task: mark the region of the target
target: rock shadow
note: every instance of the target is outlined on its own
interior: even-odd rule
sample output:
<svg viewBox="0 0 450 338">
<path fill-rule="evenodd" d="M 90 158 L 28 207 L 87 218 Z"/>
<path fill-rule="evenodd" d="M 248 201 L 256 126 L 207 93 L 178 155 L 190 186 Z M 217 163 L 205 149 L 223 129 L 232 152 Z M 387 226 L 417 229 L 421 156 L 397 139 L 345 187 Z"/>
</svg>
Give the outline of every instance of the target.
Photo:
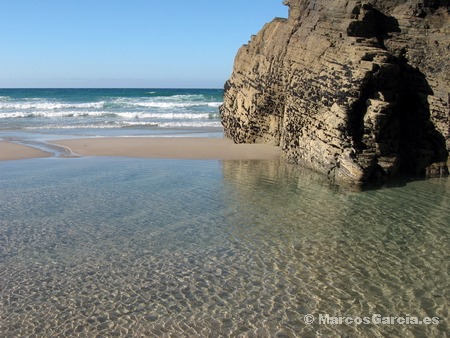
<svg viewBox="0 0 450 338">
<path fill-rule="evenodd" d="M 386 49 L 384 42 L 389 37 L 389 33 L 397 32 L 401 32 L 398 21 L 396 18 L 384 14 L 375 8 L 370 4 L 365 4 L 363 5 L 359 4 L 352 10 L 352 18 L 357 19 L 356 21 L 351 22 L 347 29 L 347 35 L 349 36 L 367 38 L 375 38 L 383 49 Z"/>
<path fill-rule="evenodd" d="M 437 130 L 434 124 L 431 120 L 430 108 L 428 100 L 428 95 L 433 95 L 433 91 L 429 85 L 425 75 L 419 70 L 406 63 L 406 59 L 401 65 L 401 84 L 399 93 L 398 108 L 398 112 L 400 124 L 399 133 L 399 142 L 400 172 L 406 174 L 433 177 L 448 175 L 448 169 L 445 164 L 448 158 L 448 154 L 445 137 Z"/>
<path fill-rule="evenodd" d="M 445 138 L 436 128 L 431 118 L 428 96 L 434 94 L 424 74 L 407 63 L 406 59 L 397 58 L 396 62 L 367 73 L 358 101 L 351 108 L 348 128 L 353 140 L 356 150 L 358 163 L 364 168 L 366 174 L 365 181 L 373 181 L 402 176 L 425 177 L 438 177 L 448 175 L 447 161 L 448 155 Z"/>
</svg>

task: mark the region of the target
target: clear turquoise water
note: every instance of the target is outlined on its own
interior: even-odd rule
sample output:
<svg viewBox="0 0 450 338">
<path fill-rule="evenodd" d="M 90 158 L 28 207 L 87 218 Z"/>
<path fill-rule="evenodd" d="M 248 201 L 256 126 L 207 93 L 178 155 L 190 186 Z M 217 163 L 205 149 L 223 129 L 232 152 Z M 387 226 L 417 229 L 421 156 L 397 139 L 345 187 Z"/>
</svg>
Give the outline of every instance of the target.
<svg viewBox="0 0 450 338">
<path fill-rule="evenodd" d="M 61 156 L 60 150 L 48 144 L 51 140 L 86 137 L 176 137 L 180 136 L 195 137 L 223 137 L 223 131 L 220 121 L 219 107 L 223 100 L 223 90 L 219 89 L 92 89 L 0 89 L 0 141 L 8 141 L 30 146 Z"/>
<path fill-rule="evenodd" d="M 180 128 L 221 128 L 218 109 L 222 101 L 223 91 L 219 89 L 0 89 L 0 131 L 20 130 L 26 132 L 88 134 L 96 135 L 126 129 L 131 133 L 136 130 L 147 131 L 157 129 Z"/>
<path fill-rule="evenodd" d="M 321 176 L 286 164 L 260 161 L 191 161 L 106 158 L 81 158 L 69 159 L 48 158 L 28 160 L 0 162 L 0 337 L 71 337 L 142 336 L 207 337 L 232 336 L 255 337 L 444 337 L 448 331 L 450 190 L 450 179 L 439 179 L 400 183 L 388 188 L 358 192 L 332 186 Z M 303 320 L 304 314 L 326 314 L 333 316 L 371 316 L 377 313 L 387 316 L 441 317 L 440 325 L 306 325 Z"/>
</svg>

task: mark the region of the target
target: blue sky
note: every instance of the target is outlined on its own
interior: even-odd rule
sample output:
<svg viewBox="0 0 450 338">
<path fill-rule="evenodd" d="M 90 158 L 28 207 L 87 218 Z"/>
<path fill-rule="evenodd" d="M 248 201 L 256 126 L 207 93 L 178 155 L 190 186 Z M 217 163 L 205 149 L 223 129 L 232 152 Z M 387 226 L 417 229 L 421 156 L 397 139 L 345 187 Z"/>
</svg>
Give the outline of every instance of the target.
<svg viewBox="0 0 450 338">
<path fill-rule="evenodd" d="M 239 47 L 244 44 L 268 22 L 275 17 L 287 17 L 288 10 L 280 0 L 60 0 L 0 0 L 0 30 L 1 34 L 0 67 L 0 87 L 188 87 L 221 88 L 231 73 L 234 58 Z"/>
</svg>

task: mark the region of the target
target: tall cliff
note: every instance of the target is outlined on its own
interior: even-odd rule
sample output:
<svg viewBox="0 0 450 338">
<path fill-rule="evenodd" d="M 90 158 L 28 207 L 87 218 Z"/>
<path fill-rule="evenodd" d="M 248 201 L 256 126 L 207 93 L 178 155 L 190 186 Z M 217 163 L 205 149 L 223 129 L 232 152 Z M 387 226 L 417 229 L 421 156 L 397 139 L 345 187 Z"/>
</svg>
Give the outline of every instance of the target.
<svg viewBox="0 0 450 338">
<path fill-rule="evenodd" d="M 232 75 L 225 85 L 224 102 L 220 109 L 225 135 L 238 143 L 268 143 L 281 146 L 286 159 L 324 173 L 333 179 L 360 182 L 393 177 L 401 174 L 431 176 L 448 175 L 448 151 L 450 147 L 450 0 L 374 0 L 369 2 L 345 0 L 288 0 L 283 3 L 289 6 L 289 19 L 276 18 L 240 49 L 236 57 Z"/>
</svg>

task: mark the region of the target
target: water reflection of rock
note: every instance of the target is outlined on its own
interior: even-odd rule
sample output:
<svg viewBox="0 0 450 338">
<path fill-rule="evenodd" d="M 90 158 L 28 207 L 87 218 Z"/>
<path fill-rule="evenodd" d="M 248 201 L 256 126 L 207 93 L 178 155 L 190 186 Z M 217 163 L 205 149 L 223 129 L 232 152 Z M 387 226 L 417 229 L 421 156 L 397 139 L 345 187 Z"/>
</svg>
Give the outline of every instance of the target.
<svg viewBox="0 0 450 338">
<path fill-rule="evenodd" d="M 207 336 L 308 337 L 325 336 L 372 337 L 444 336 L 448 329 L 444 323 L 439 326 L 350 326 L 305 325 L 301 318 L 308 313 L 350 316 L 374 314 L 447 317 L 448 246 L 450 215 L 450 180 L 434 180 L 412 183 L 388 189 L 349 193 L 332 186 L 320 175 L 267 162 L 224 162 L 221 173 L 217 162 L 84 159 L 75 162 L 64 160 L 49 167 L 47 161 L 35 161 L 34 172 L 12 165 L 16 170 L 4 170 L 0 200 L 2 215 L 0 231 L 0 336 L 115 336 Z M 26 185 L 25 193 L 17 188 Z"/>
<path fill-rule="evenodd" d="M 446 260 L 448 240 L 450 189 L 449 180 L 432 180 L 408 183 L 394 188 L 342 194 L 340 190 L 330 186 L 322 177 L 308 171 L 298 171 L 282 164 L 270 162 L 227 162 L 223 164 L 224 179 L 233 186 L 230 207 L 226 222 L 231 225 L 229 234 L 252 249 L 253 260 L 259 261 L 264 270 L 277 276 L 281 294 L 289 295 L 290 299 L 285 305 L 295 309 L 299 317 L 307 313 L 327 313 L 333 316 L 370 316 L 376 313 L 399 316 L 408 314 L 419 317 L 445 317 L 448 271 L 441 268 L 447 265 Z M 347 327 L 339 327 L 339 333 L 362 334 L 367 329 L 390 335 L 400 335 L 404 327 L 397 326 L 381 327 Z M 415 332 L 424 336 L 437 335 L 448 330 L 444 322 L 439 325 L 415 327 Z M 336 333 L 332 327 L 313 325 L 310 329 L 325 334 Z"/>
</svg>

